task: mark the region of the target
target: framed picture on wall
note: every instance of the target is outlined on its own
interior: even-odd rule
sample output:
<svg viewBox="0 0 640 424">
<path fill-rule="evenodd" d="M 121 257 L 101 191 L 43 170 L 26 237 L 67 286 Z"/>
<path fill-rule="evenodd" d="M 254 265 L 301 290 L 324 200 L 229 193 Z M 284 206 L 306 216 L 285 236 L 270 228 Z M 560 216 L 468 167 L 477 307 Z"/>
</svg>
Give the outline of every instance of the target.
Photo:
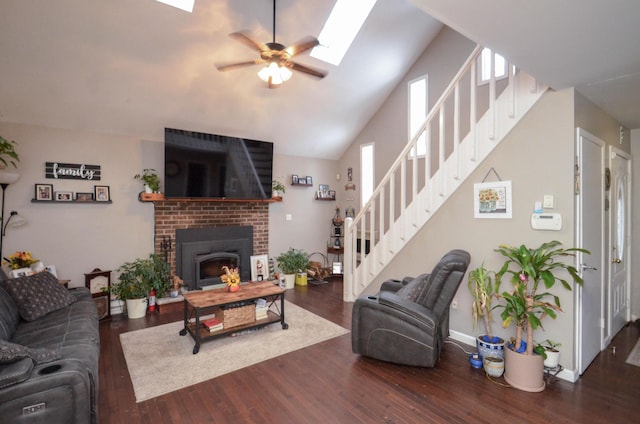
<svg viewBox="0 0 640 424">
<path fill-rule="evenodd" d="M 76 201 L 80 202 L 87 201 L 93 201 L 93 199 L 94 193 L 86 192 L 79 192 L 77 193 L 76 194 Z"/>
<path fill-rule="evenodd" d="M 56 192 L 55 193 L 55 200 L 60 202 L 64 201 L 69 202 L 73 200 L 73 193 L 69 191 L 58 191 Z"/>
<path fill-rule="evenodd" d="M 474 184 L 474 218 L 502 218 L 507 219 L 512 218 L 512 192 L 511 181 L 497 181 L 499 182 L 479 183 Z"/>
<path fill-rule="evenodd" d="M 268 255 L 256 255 L 250 257 L 251 275 L 251 281 L 263 281 L 269 279 L 269 274 Z"/>
<path fill-rule="evenodd" d="M 110 201 L 110 199 L 109 186 L 100 186 L 96 185 L 95 187 L 94 185 L 94 197 L 95 201 L 100 202 L 106 202 Z"/>
<path fill-rule="evenodd" d="M 35 184 L 35 199 L 42 201 L 53 201 L 53 184 Z"/>
</svg>

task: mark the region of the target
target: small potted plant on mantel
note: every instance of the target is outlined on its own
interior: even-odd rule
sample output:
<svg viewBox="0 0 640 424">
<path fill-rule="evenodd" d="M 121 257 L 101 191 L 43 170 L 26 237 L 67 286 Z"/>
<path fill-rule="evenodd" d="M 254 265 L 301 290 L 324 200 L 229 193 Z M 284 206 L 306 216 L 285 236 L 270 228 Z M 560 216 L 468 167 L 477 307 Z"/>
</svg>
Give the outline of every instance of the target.
<svg viewBox="0 0 640 424">
<path fill-rule="evenodd" d="M 523 391 L 536 392 L 544 390 L 544 356 L 534 352 L 533 331 L 539 327 L 543 328 L 542 321 L 545 317 L 556 318 L 561 309 L 559 297 L 547 291 L 541 293 L 539 289 L 550 290 L 558 280 L 566 290 L 572 289 L 568 281 L 558 276 L 557 271 L 566 271 L 575 285 L 583 283 L 575 267 L 559 260 L 573 256 L 578 252 L 589 254 L 588 250 L 577 248 L 560 249 L 561 242 L 552 240 L 535 249 L 524 246 L 516 247 L 501 245 L 496 251 L 505 257 L 506 261 L 496 275 L 497 293 L 504 276 L 510 274 L 511 291 L 505 290 L 499 295 L 506 303 L 497 305 L 502 309 L 503 328 L 507 327 L 514 322 L 516 326 L 516 336 L 512 343 L 505 347 L 505 380 L 512 386 Z M 521 339 L 526 333 L 526 342 Z"/>
<path fill-rule="evenodd" d="M 485 268 L 483 264 L 468 273 L 468 288 L 473 298 L 472 307 L 473 326 L 475 328 L 480 318 L 483 319 L 485 334 L 478 336 L 476 340 L 478 351 L 482 357 L 485 369 L 488 373 L 490 367 L 493 371 L 492 376 L 501 376 L 504 368 L 504 349 L 505 341 L 501 338 L 492 334 L 491 323 L 492 300 L 497 296 L 494 290 L 494 283 L 495 273 Z"/>
<path fill-rule="evenodd" d="M 280 199 L 285 192 L 285 187 L 281 182 L 277 180 L 273 180 L 272 183 L 272 197 L 275 199 Z"/>
<path fill-rule="evenodd" d="M 155 170 L 151 168 L 145 168 L 142 173 L 136 174 L 133 178 L 142 182 L 144 187 L 144 192 L 140 193 L 139 198 L 143 201 L 147 201 L 160 200 L 164 199 L 164 195 L 160 193 L 160 179 Z"/>
</svg>

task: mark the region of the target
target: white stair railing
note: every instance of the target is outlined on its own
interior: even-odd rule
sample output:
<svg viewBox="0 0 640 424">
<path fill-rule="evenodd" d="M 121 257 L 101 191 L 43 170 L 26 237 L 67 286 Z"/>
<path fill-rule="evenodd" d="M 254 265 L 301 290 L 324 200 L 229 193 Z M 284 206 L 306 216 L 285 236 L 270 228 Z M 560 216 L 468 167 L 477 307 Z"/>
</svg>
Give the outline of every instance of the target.
<svg viewBox="0 0 640 424">
<path fill-rule="evenodd" d="M 477 63 L 483 48 L 477 45 L 429 113 L 420 129 L 402 151 L 375 190 L 370 200 L 355 217 L 346 221 L 344 252 L 344 301 L 354 301 L 414 235 L 427 223 L 429 219 L 544 93 L 547 87 L 540 87 L 535 79 L 507 63 L 508 76 L 498 81 L 493 71 L 496 60 L 491 60 L 491 77 L 487 84 L 477 84 Z M 415 159 L 413 152 L 418 152 L 417 143 L 422 139 L 426 140 L 426 155 Z"/>
</svg>

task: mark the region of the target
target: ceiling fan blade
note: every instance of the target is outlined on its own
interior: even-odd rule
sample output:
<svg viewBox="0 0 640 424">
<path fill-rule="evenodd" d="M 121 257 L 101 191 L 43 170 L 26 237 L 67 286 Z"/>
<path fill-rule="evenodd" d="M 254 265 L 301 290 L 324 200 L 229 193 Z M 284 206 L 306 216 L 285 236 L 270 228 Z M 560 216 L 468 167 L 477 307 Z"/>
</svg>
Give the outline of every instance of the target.
<svg viewBox="0 0 640 424">
<path fill-rule="evenodd" d="M 287 65 L 288 66 L 294 70 L 305 73 L 318 78 L 320 79 L 324 78 L 327 74 L 327 72 L 326 71 L 318 70 L 293 62 L 289 61 Z"/>
<path fill-rule="evenodd" d="M 217 64 L 215 65 L 218 70 L 223 72 L 249 66 L 265 63 L 262 59 L 254 59 L 254 60 L 242 62 L 233 63 L 229 64 Z"/>
<path fill-rule="evenodd" d="M 285 51 L 292 57 L 300 54 L 318 45 L 319 41 L 315 37 L 307 36 L 294 44 L 285 48 Z"/>
<path fill-rule="evenodd" d="M 254 41 L 248 36 L 242 32 L 236 32 L 229 34 L 231 38 L 240 42 L 251 49 L 261 52 L 267 51 L 270 49 L 263 43 Z"/>
</svg>

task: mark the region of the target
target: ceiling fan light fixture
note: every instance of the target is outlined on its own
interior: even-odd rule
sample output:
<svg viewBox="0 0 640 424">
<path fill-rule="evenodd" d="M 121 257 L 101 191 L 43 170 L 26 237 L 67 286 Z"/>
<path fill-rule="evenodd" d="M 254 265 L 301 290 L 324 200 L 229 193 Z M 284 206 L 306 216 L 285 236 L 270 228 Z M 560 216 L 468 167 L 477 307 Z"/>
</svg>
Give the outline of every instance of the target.
<svg viewBox="0 0 640 424">
<path fill-rule="evenodd" d="M 258 76 L 264 81 L 269 83 L 273 85 L 278 85 L 290 79 L 293 73 L 285 66 L 279 66 L 276 62 L 272 62 L 268 65 L 263 68 L 258 72 Z"/>
</svg>

